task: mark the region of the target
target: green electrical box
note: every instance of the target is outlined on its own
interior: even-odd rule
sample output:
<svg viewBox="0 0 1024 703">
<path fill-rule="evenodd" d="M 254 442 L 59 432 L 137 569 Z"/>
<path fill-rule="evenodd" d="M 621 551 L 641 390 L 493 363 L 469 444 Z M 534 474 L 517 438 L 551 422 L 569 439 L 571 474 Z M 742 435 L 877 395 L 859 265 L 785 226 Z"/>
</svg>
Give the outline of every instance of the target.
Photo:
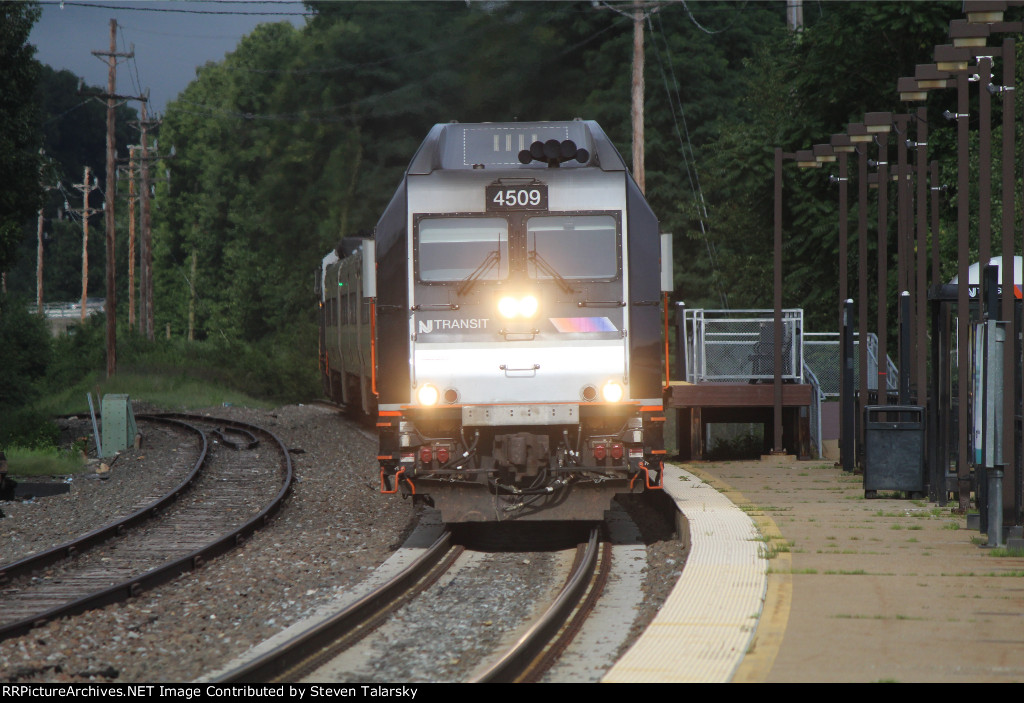
<svg viewBox="0 0 1024 703">
<path fill-rule="evenodd" d="M 128 394 L 108 394 L 103 397 L 101 406 L 102 428 L 102 444 L 103 456 L 110 456 L 134 444 L 138 430 L 129 399 Z"/>
</svg>

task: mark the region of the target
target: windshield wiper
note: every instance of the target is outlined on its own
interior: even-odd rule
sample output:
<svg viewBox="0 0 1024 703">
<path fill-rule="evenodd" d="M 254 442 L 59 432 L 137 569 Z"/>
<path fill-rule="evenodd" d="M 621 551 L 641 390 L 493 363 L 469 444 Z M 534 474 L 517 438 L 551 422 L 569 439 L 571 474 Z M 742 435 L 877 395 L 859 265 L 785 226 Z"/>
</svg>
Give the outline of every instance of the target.
<svg viewBox="0 0 1024 703">
<path fill-rule="evenodd" d="M 491 250 L 478 267 L 465 278 L 462 281 L 456 291 L 460 296 L 468 294 L 480 278 L 481 278 L 500 261 L 500 253 L 496 250 Z"/>
<path fill-rule="evenodd" d="M 567 293 L 573 293 L 574 289 L 562 275 L 535 250 L 529 253 L 529 260 L 545 273 L 556 281 L 563 290 Z"/>
</svg>

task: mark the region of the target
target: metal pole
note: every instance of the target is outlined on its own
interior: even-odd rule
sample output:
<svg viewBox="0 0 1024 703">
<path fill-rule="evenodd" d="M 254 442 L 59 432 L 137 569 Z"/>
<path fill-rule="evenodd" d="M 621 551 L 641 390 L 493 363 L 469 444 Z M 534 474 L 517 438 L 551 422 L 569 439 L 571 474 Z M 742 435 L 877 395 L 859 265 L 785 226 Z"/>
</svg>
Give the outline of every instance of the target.
<svg viewBox="0 0 1024 703">
<path fill-rule="evenodd" d="M 969 419 L 969 342 L 970 338 L 969 321 L 969 193 L 968 110 L 969 106 L 968 75 L 962 71 L 957 74 L 957 125 L 958 137 L 957 162 L 958 216 L 957 220 L 958 250 L 957 354 L 958 376 L 958 457 L 957 464 L 958 486 L 958 508 L 965 515 L 970 507 L 970 467 L 968 463 Z"/>
<path fill-rule="evenodd" d="M 908 405 L 910 393 L 910 372 L 909 374 L 911 351 L 910 346 L 912 321 L 911 316 L 911 304 L 909 292 L 904 290 L 900 293 L 899 310 L 899 357 L 900 361 L 899 388 L 899 405 Z"/>
<path fill-rule="evenodd" d="M 867 193 L 868 189 L 867 158 L 867 144 L 858 144 L 858 317 L 858 329 L 859 389 L 857 418 L 858 434 L 858 446 L 862 448 L 864 439 L 864 410 L 868 402 L 868 358 L 867 345 L 868 323 L 867 220 Z"/>
<path fill-rule="evenodd" d="M 773 383 L 773 454 L 784 454 L 782 439 L 782 381 L 781 377 L 782 363 L 782 233 L 782 172 L 783 152 L 781 148 L 776 148 L 774 154 L 774 258 L 773 298 L 774 304 L 773 337 L 774 356 Z"/>
<path fill-rule="evenodd" d="M 854 393 L 853 318 L 854 303 L 852 299 L 847 299 L 844 303 L 843 309 L 842 334 L 842 360 L 841 441 L 841 459 L 844 471 L 853 473 L 855 464 L 855 422 Z"/>
<path fill-rule="evenodd" d="M 838 152 L 839 170 L 839 270 L 840 292 L 839 321 L 842 334 L 844 373 L 846 361 L 849 361 L 851 384 L 847 386 L 844 375 L 840 388 L 840 426 L 841 430 L 840 453 L 840 460 L 845 470 L 852 471 L 851 445 L 853 437 L 853 428 L 847 429 L 848 416 L 851 421 L 853 409 L 847 405 L 853 397 L 852 375 L 853 371 L 852 344 L 852 329 L 846 329 L 853 311 L 847 311 L 848 295 L 848 152 Z M 851 346 L 851 354 L 849 358 L 845 357 L 847 341 Z"/>
<path fill-rule="evenodd" d="M 916 375 L 916 404 L 927 405 L 928 400 L 927 387 L 927 312 L 926 285 L 927 213 L 927 142 L 928 138 L 927 109 L 919 106 L 916 117 L 916 139 L 918 144 L 916 156 L 917 176 L 917 198 L 916 260 L 917 316 L 916 341 L 917 360 L 915 365 Z"/>
<path fill-rule="evenodd" d="M 1014 202 L 1014 190 L 1013 167 L 1015 148 L 1014 126 L 1015 122 L 1014 78 L 1015 74 L 1015 42 L 1008 38 L 1003 41 L 1002 49 L 1003 71 L 1001 95 L 1003 116 L 1002 139 L 1002 272 L 1001 318 L 1007 325 L 1007 339 L 1004 343 L 1003 367 L 1006 381 L 1003 396 L 1002 416 L 1003 426 L 1003 460 L 1007 490 L 1003 492 L 1004 509 L 1010 512 L 1013 524 L 1018 524 L 1021 508 L 1019 495 L 1015 487 L 1017 483 L 1015 427 L 1015 390 L 1019 382 L 1017 378 L 1017 366 L 1014 362 L 1015 342 L 1020 331 L 1015 328 L 1016 317 L 1015 312 L 1014 208 L 1006 205 Z"/>
<path fill-rule="evenodd" d="M 887 368 L 887 305 L 886 294 L 888 273 L 887 269 L 888 251 L 887 214 L 888 204 L 887 200 L 888 174 L 888 134 L 878 134 L 876 138 L 879 150 L 878 159 L 877 267 L 877 327 L 878 349 L 877 367 L 878 399 L 879 404 L 888 404 Z"/>
</svg>

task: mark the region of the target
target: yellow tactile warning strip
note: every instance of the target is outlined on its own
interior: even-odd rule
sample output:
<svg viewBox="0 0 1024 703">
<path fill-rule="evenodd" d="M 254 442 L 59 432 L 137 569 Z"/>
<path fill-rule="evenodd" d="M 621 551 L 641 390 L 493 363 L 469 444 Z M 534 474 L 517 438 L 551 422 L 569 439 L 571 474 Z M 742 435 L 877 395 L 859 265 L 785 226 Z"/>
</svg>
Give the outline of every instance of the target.
<svg viewBox="0 0 1024 703">
<path fill-rule="evenodd" d="M 760 665 L 753 665 L 749 674 L 744 666 L 742 681 L 761 681 L 770 668 L 781 634 L 773 639 L 760 634 L 755 643 L 754 635 L 766 598 L 768 556 L 773 552 L 771 534 L 762 538 L 752 518 L 715 486 L 709 484 L 710 478 L 666 464 L 665 488 L 676 501 L 688 521 L 691 545 L 683 573 L 658 615 L 641 638 L 604 677 L 603 682 L 728 682 L 740 673 L 738 668 L 746 653 L 763 651 Z M 788 616 L 788 599 L 783 609 L 773 599 L 766 604 L 776 623 L 780 609 Z"/>
<path fill-rule="evenodd" d="M 746 497 L 723 480 L 712 476 L 691 465 L 687 465 L 688 470 L 721 492 L 735 504 L 744 508 L 756 524 L 769 556 L 767 589 L 763 608 L 752 643 L 731 679 L 732 683 L 756 683 L 765 681 L 773 665 L 786 629 L 792 600 L 792 559 L 788 543 L 783 542 L 781 532 L 771 517 L 752 508 L 752 504 Z"/>
</svg>

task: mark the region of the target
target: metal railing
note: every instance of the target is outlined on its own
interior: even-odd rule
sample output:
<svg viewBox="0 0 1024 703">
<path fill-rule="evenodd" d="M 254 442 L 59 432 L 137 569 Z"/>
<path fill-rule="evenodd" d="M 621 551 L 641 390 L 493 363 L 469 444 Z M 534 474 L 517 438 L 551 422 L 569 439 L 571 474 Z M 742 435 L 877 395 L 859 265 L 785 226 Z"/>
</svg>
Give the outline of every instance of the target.
<svg viewBox="0 0 1024 703">
<path fill-rule="evenodd" d="M 820 333 L 804 332 L 804 362 L 813 369 L 819 380 L 822 391 L 827 398 L 839 398 L 840 392 L 842 363 L 841 363 L 839 333 Z M 877 359 L 878 349 L 877 336 L 870 332 L 867 337 L 868 341 L 868 389 L 872 391 L 877 390 Z M 890 394 L 898 392 L 899 372 L 892 358 L 887 358 L 887 389 Z M 854 347 L 854 382 L 856 390 L 859 383 L 859 353 L 856 349 L 859 341 L 855 332 Z"/>
<path fill-rule="evenodd" d="M 772 310 L 711 310 L 696 309 L 684 311 L 685 336 L 686 380 L 692 383 L 704 382 L 771 381 L 774 377 L 774 314 Z M 803 309 L 782 310 L 783 335 L 782 346 L 782 379 L 789 382 L 804 383 L 803 370 Z"/>
</svg>

